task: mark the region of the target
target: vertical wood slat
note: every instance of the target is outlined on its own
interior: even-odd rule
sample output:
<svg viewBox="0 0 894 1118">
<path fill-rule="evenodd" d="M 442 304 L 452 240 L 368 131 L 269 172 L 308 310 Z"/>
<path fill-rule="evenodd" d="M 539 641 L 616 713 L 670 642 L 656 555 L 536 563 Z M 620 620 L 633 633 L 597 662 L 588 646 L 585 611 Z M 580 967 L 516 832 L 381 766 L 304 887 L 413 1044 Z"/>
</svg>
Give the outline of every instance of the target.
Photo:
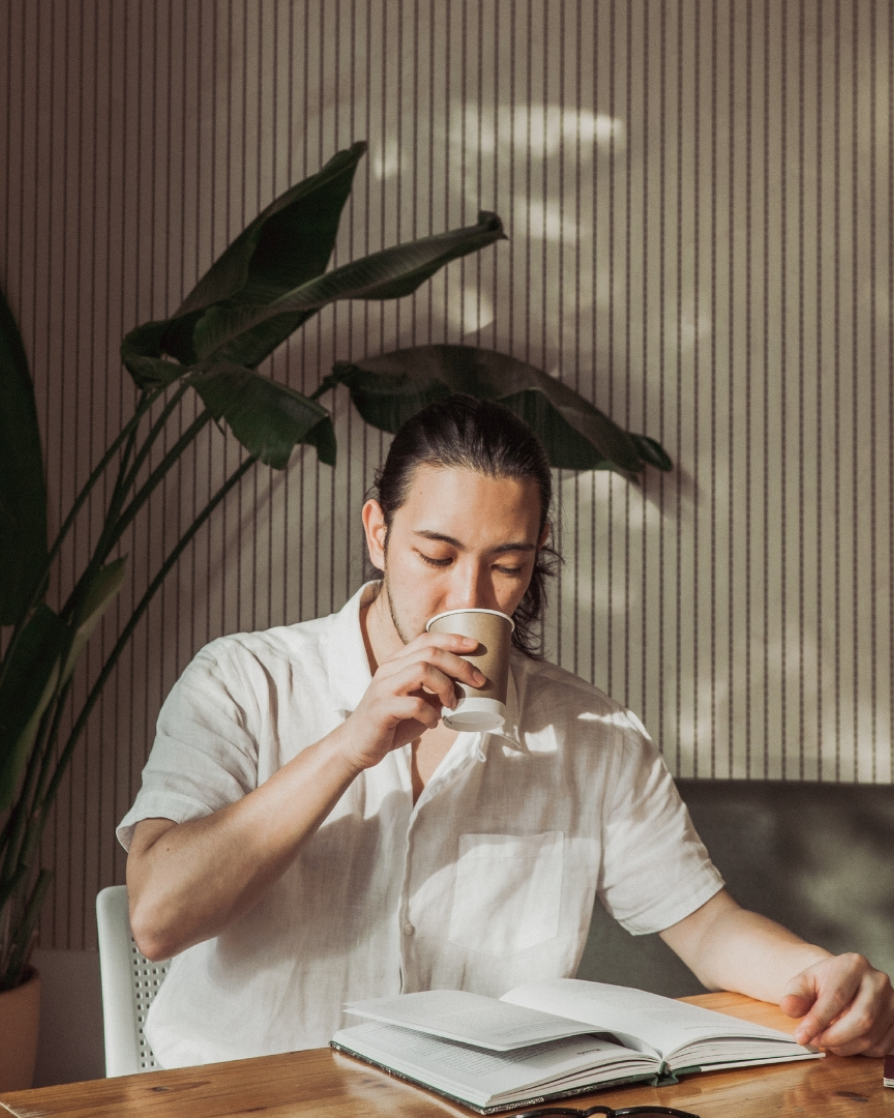
<svg viewBox="0 0 894 1118">
<path fill-rule="evenodd" d="M 566 559 L 544 628 L 547 652 L 642 714 L 676 772 L 703 776 L 880 781 L 892 780 L 894 440 L 894 166 L 894 17 L 881 0 L 670 0 L 482 0 L 273 0 L 62 0 L 9 0 L 0 16 L 0 280 L 24 329 L 45 437 L 52 515 L 56 522 L 132 404 L 116 347 L 132 324 L 170 312 L 226 243 L 274 196 L 356 138 L 370 141 L 334 255 L 337 263 L 393 242 L 473 221 L 479 207 L 500 212 L 511 240 L 451 268 L 402 302 L 332 307 L 270 362 L 271 375 L 309 393 L 335 359 L 433 341 L 478 342 L 541 364 L 626 425 L 660 439 L 677 463 L 671 476 L 648 474 L 639 488 L 611 475 L 558 475 L 560 531 Z M 341 456 L 335 472 L 301 453 L 285 476 L 255 471 L 196 541 L 143 623 L 95 712 L 48 832 L 44 855 L 58 873 L 43 929 L 44 944 L 74 947 L 93 942 L 90 895 L 124 871 L 110 832 L 132 798 L 161 699 L 195 649 L 219 633 L 306 618 L 339 607 L 362 576 L 358 509 L 388 440 L 363 425 L 341 394 L 331 401 Z M 88 652 L 74 688 L 82 698 L 164 551 L 240 458 L 232 439 L 208 430 L 124 543 L 132 576 Z M 102 517 L 102 492 L 62 556 L 54 597 L 69 588 Z M 166 445 L 196 416 L 191 400 Z"/>
</svg>

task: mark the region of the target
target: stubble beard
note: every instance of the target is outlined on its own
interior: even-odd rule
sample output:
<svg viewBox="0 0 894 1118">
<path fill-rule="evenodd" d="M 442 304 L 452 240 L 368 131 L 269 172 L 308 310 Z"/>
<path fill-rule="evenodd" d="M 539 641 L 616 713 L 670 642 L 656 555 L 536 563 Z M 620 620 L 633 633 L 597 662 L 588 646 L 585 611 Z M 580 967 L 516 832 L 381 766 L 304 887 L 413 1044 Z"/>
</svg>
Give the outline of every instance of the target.
<svg viewBox="0 0 894 1118">
<path fill-rule="evenodd" d="M 394 598 L 391 592 L 389 578 L 386 570 L 383 576 L 383 590 L 387 599 L 390 616 L 395 630 L 398 636 L 404 645 L 410 644 L 411 640 L 415 639 L 413 635 L 409 635 L 401 621 L 395 608 Z"/>
</svg>

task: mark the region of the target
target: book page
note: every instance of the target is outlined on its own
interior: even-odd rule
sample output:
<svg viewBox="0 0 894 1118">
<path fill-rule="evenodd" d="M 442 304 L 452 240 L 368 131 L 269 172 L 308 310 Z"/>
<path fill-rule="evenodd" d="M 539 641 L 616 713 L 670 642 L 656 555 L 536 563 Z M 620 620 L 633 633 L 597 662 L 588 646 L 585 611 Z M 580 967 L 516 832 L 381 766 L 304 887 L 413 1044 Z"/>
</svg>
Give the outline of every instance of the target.
<svg viewBox="0 0 894 1118">
<path fill-rule="evenodd" d="M 570 1016 L 617 1035 L 627 1044 L 637 1037 L 666 1059 L 678 1049 L 684 1047 L 691 1052 L 691 1045 L 704 1040 L 748 1037 L 795 1046 L 791 1037 L 787 1034 L 683 1002 L 631 988 L 573 979 L 559 979 L 522 985 L 503 996 L 503 1001 Z"/>
<path fill-rule="evenodd" d="M 437 1089 L 481 1102 L 537 1086 L 565 1085 L 566 1081 L 598 1082 L 602 1079 L 647 1073 L 656 1069 L 654 1063 L 603 1038 L 589 1036 L 564 1039 L 526 1049 L 500 1053 L 473 1048 L 395 1026 L 369 1022 L 338 1031 L 332 1041 L 335 1045 L 408 1075 Z"/>
<path fill-rule="evenodd" d="M 434 990 L 348 1003 L 345 1008 L 351 1014 L 413 1029 L 417 1031 L 495 1051 L 508 1051 L 562 1037 L 591 1033 L 593 1029 L 589 1023 L 566 1018 L 534 1008 L 512 1004 L 465 991 Z"/>
</svg>

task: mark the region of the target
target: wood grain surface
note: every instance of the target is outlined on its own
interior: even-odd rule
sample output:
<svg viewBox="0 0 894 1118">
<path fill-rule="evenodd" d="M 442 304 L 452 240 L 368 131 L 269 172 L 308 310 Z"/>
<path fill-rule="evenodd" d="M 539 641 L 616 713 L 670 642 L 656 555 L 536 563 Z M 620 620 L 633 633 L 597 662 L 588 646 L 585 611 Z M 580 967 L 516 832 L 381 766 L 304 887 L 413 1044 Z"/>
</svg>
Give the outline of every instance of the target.
<svg viewBox="0 0 894 1118">
<path fill-rule="evenodd" d="M 272 1118 L 438 1118 L 446 1115 L 467 1116 L 474 1113 L 327 1049 L 321 1049 L 193 1068 L 155 1072 L 7 1094 L 0 1101 L 0 1110 L 18 1118 L 179 1118 L 233 1118 L 256 1115 Z M 894 1091 L 882 1086 L 883 1061 L 879 1059 L 827 1057 L 817 1061 L 697 1075 L 678 1085 L 660 1088 L 632 1087 L 603 1091 L 571 1101 L 567 1105 L 583 1107 L 597 1101 L 615 1107 L 651 1103 L 686 1110 L 702 1118 L 768 1118 L 772 1116 L 816 1115 L 820 1118 L 894 1118 Z M 730 993 L 700 995 L 685 1000 L 748 1020 L 792 1031 L 795 1024 L 772 1006 Z"/>
</svg>

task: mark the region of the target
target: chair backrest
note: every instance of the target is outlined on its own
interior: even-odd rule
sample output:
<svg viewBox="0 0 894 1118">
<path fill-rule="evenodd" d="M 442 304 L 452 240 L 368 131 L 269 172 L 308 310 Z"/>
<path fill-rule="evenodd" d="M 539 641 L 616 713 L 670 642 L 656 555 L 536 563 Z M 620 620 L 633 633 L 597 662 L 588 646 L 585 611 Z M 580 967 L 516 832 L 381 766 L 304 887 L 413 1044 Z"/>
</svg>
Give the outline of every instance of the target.
<svg viewBox="0 0 894 1118">
<path fill-rule="evenodd" d="M 111 886 L 99 892 L 96 901 L 103 1011 L 106 1075 L 110 1077 L 146 1071 L 159 1067 L 144 1034 L 143 1028 L 148 1010 L 170 966 L 169 961 L 153 963 L 144 956 L 134 942 L 129 923 L 126 886 Z"/>
</svg>

